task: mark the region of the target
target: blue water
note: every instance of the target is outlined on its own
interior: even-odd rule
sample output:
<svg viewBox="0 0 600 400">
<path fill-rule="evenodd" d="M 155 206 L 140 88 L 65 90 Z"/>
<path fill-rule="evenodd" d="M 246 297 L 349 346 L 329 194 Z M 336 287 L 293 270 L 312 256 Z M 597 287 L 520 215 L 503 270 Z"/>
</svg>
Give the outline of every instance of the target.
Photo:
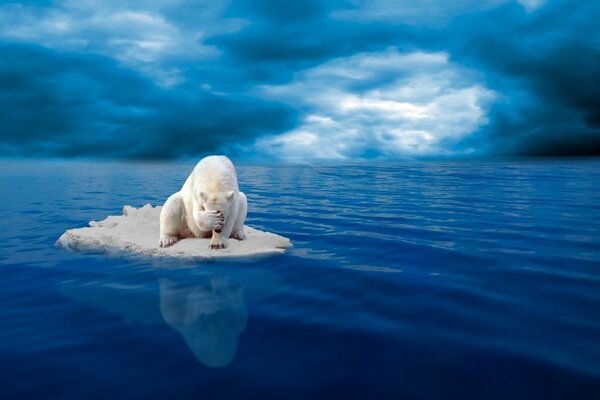
<svg viewBox="0 0 600 400">
<path fill-rule="evenodd" d="M 194 165 L 187 163 L 158 164 L 65 162 L 3 162 L 0 166 L 0 308 L 0 398 L 125 399 L 167 398 L 346 399 L 533 399 L 600 399 L 600 160 L 583 161 L 427 162 L 376 164 L 258 165 L 238 164 L 240 187 L 248 195 L 250 207 L 247 224 L 289 237 L 295 245 L 285 256 L 243 264 L 185 262 L 162 265 L 141 260 L 112 259 L 99 254 L 72 254 L 52 246 L 64 230 L 120 213 L 123 205 L 159 204 L 180 187 Z"/>
</svg>

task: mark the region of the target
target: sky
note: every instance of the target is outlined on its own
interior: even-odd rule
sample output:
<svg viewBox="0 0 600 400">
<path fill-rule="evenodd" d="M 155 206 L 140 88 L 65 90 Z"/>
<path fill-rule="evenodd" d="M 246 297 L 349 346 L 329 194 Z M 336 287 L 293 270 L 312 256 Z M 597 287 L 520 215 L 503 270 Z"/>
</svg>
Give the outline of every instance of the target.
<svg viewBox="0 0 600 400">
<path fill-rule="evenodd" d="M 421 0 L 283 1 L 267 0 L 221 1 L 44 0 L 0 3 L 0 158 L 184 159 L 219 153 L 241 158 L 292 159 L 391 159 L 552 156 L 600 156 L 600 31 L 597 27 L 600 1 L 546 0 Z"/>
</svg>

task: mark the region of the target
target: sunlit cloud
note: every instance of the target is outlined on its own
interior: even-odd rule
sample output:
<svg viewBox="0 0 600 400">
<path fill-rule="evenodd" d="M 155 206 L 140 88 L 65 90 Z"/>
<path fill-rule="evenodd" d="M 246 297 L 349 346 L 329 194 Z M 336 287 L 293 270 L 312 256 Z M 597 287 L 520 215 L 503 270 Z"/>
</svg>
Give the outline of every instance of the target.
<svg viewBox="0 0 600 400">
<path fill-rule="evenodd" d="M 546 2 L 546 0 L 518 0 L 518 4 L 519 2 L 527 11 L 532 12 L 543 6 Z"/>
<path fill-rule="evenodd" d="M 395 23 L 400 23 L 417 26 L 442 26 L 456 17 L 483 12 L 505 5 L 518 3 L 528 11 L 534 11 L 545 4 L 547 0 L 456 0 L 452 1 L 440 0 L 402 1 L 394 0 L 355 0 L 350 2 L 350 7 L 337 9 L 331 12 L 331 17 L 343 20 L 360 21 L 377 21 Z"/>
<path fill-rule="evenodd" d="M 279 158 L 333 158 L 338 159 L 362 157 L 400 157 L 449 155 L 458 152 L 468 152 L 470 149 L 453 149 L 452 144 L 474 132 L 486 121 L 486 108 L 496 95 L 476 80 L 474 73 L 450 62 L 447 54 L 418 52 L 402 53 L 393 47 L 383 52 L 358 54 L 350 57 L 336 59 L 298 74 L 294 82 L 287 85 L 262 87 L 264 95 L 298 105 L 307 113 L 298 127 L 281 135 L 261 138 L 255 143 L 258 151 Z"/>
</svg>

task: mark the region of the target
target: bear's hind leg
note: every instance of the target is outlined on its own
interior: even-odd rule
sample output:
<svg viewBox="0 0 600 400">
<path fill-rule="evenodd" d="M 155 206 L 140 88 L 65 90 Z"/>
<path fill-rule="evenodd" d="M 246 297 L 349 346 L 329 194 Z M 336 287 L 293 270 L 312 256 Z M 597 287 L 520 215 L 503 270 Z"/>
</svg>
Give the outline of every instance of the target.
<svg viewBox="0 0 600 400">
<path fill-rule="evenodd" d="M 239 193 L 238 208 L 239 211 L 231 233 L 230 237 L 239 240 L 244 240 L 247 238 L 245 234 L 243 229 L 245 221 L 247 214 L 247 199 L 244 193 L 240 191 Z"/>
<path fill-rule="evenodd" d="M 159 247 L 167 247 L 173 245 L 179 240 L 181 236 L 186 234 L 189 230 L 185 218 L 183 206 L 183 200 L 179 191 L 169 197 L 162 208 L 160 215 L 160 232 Z"/>
</svg>

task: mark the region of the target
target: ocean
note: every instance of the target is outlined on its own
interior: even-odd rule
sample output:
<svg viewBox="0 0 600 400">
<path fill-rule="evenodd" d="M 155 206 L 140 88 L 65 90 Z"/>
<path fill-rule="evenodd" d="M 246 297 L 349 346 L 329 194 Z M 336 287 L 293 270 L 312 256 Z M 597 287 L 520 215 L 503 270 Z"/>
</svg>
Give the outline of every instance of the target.
<svg viewBox="0 0 600 400">
<path fill-rule="evenodd" d="M 448 161 L 285 164 L 236 162 L 240 185 L 250 201 L 247 225 L 289 237 L 294 245 L 285 255 L 246 263 L 182 262 L 158 266 L 150 260 L 110 258 L 102 254 L 75 254 L 53 246 L 63 231 L 120 213 L 123 206 L 159 205 L 182 185 L 195 163 L 159 163 L 60 161 L 4 161 L 0 163 L 0 399 L 104 399 L 109 398 L 248 399 L 600 399 L 600 160 L 567 160 Z"/>
</svg>

